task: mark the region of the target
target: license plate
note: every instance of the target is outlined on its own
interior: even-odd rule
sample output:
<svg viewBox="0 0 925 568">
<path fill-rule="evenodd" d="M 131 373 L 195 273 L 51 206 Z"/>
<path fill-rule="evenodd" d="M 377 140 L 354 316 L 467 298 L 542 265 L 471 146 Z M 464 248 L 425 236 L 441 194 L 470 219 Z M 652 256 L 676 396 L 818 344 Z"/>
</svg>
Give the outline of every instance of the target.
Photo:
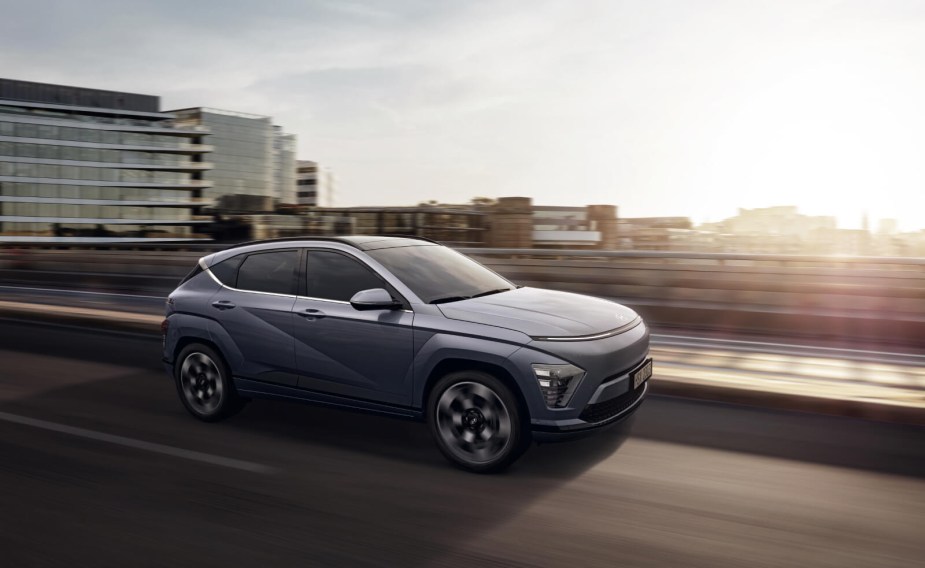
<svg viewBox="0 0 925 568">
<path fill-rule="evenodd" d="M 633 388 L 636 389 L 652 376 L 652 360 L 650 359 L 640 368 L 632 373 Z"/>
</svg>

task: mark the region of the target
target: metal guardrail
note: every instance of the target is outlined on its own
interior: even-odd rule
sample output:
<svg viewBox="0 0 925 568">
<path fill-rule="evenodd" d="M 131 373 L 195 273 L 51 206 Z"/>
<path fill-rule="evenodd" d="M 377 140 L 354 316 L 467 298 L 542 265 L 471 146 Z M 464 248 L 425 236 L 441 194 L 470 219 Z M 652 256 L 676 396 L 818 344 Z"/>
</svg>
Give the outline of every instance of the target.
<svg viewBox="0 0 925 568">
<path fill-rule="evenodd" d="M 633 307 L 651 322 L 668 326 L 726 329 L 781 334 L 808 334 L 925 344 L 925 258 L 855 257 L 644 251 L 459 248 L 461 252 L 469 254 L 517 283 L 611 298 Z M 212 243 L 202 244 L 123 246 L 100 250 L 86 247 L 38 248 L 15 251 L 0 249 L 0 282 L 29 286 L 60 286 L 154 294 L 167 294 L 201 255 L 233 245 Z"/>
<path fill-rule="evenodd" d="M 654 259 L 707 260 L 722 262 L 745 260 L 759 262 L 836 264 L 892 264 L 916 266 L 925 266 L 925 258 L 915 257 L 836 256 L 832 255 L 797 255 L 738 253 L 721 253 L 690 251 L 621 251 L 578 249 L 527 249 L 489 248 L 458 248 L 461 253 L 476 256 L 508 257 L 531 258 L 568 258 L 629 259 L 650 258 Z"/>
</svg>

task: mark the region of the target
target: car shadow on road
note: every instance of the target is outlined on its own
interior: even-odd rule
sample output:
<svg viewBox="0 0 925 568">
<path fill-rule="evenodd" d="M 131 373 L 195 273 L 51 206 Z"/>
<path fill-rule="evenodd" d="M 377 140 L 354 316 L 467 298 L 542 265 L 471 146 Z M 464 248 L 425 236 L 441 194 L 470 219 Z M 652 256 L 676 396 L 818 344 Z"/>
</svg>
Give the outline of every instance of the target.
<svg viewBox="0 0 925 568">
<path fill-rule="evenodd" d="M 456 469 L 443 459 L 431 438 L 429 431 L 424 423 L 299 403 L 289 403 L 266 400 L 256 400 L 249 403 L 243 412 L 228 422 L 229 427 L 240 428 L 278 438 L 282 437 L 304 443 L 318 443 L 346 450 L 377 455 L 421 465 L 434 466 L 451 470 Z M 533 444 L 521 459 L 500 475 L 517 477 L 570 478 L 578 475 L 614 454 L 631 434 L 633 420 L 630 418 L 594 434 L 575 440 L 558 443 Z"/>
<path fill-rule="evenodd" d="M 530 533 L 526 512 L 616 453 L 629 434 L 630 422 L 573 442 L 534 446 L 504 474 L 478 475 L 458 470 L 443 459 L 422 423 L 301 404 L 262 400 L 252 401 L 241 413 L 221 423 L 200 423 L 184 411 L 168 378 L 137 371 L 121 377 L 69 385 L 0 404 L 1 411 L 181 449 L 268 465 L 276 473 L 261 475 L 39 429 L 24 432 L 34 441 L 22 458 L 10 455 L 10 463 L 23 470 L 6 483 L 11 495 L 24 494 L 21 503 L 8 500 L 11 513 L 27 516 L 32 524 L 15 529 L 9 537 L 30 544 L 17 550 L 26 557 L 37 553 L 57 554 L 51 544 L 67 534 L 72 546 L 60 557 L 80 564 L 106 541 L 119 543 L 107 549 L 110 561 L 131 565 L 141 556 L 160 566 L 182 558 L 184 564 L 205 563 L 295 565 L 310 557 L 325 565 L 427 566 L 445 558 L 468 554 L 475 543 L 494 538 L 500 528 Z M 91 492 L 41 482 L 53 471 L 81 471 Z M 567 518 L 581 514 L 577 503 L 560 511 Z M 66 510 L 73 510 L 73 522 L 63 522 Z M 36 527 L 48 527 L 37 537 Z"/>
</svg>

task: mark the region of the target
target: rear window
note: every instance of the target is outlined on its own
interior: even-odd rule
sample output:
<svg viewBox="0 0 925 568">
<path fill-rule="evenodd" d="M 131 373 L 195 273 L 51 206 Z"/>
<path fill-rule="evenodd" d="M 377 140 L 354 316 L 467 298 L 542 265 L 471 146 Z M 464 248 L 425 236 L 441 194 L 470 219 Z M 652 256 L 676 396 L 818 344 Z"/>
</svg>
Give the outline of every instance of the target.
<svg viewBox="0 0 925 568">
<path fill-rule="evenodd" d="M 286 250 L 251 254 L 246 257 L 238 270 L 236 288 L 243 290 L 284 294 L 294 294 L 295 278 L 299 256 L 299 252 L 295 250 Z"/>
<path fill-rule="evenodd" d="M 238 255 L 216 264 L 209 269 L 217 279 L 225 285 L 231 287 L 237 287 L 236 284 L 239 268 L 246 255 Z"/>
</svg>

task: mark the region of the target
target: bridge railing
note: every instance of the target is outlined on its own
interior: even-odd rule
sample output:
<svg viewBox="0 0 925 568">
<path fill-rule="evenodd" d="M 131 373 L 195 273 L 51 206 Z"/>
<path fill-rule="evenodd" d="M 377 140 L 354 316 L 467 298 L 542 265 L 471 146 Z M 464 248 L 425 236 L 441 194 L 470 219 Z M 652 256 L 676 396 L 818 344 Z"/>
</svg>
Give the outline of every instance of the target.
<svg viewBox="0 0 925 568">
<path fill-rule="evenodd" d="M 657 325 L 796 335 L 805 334 L 882 341 L 925 344 L 925 258 L 849 257 L 678 252 L 471 248 L 461 250 L 517 283 L 612 298 L 631 306 Z M 40 249 L 0 251 L 0 282 L 24 285 L 50 285 L 167 294 L 194 265 L 199 257 L 221 246 L 183 250 L 54 250 Z"/>
</svg>

